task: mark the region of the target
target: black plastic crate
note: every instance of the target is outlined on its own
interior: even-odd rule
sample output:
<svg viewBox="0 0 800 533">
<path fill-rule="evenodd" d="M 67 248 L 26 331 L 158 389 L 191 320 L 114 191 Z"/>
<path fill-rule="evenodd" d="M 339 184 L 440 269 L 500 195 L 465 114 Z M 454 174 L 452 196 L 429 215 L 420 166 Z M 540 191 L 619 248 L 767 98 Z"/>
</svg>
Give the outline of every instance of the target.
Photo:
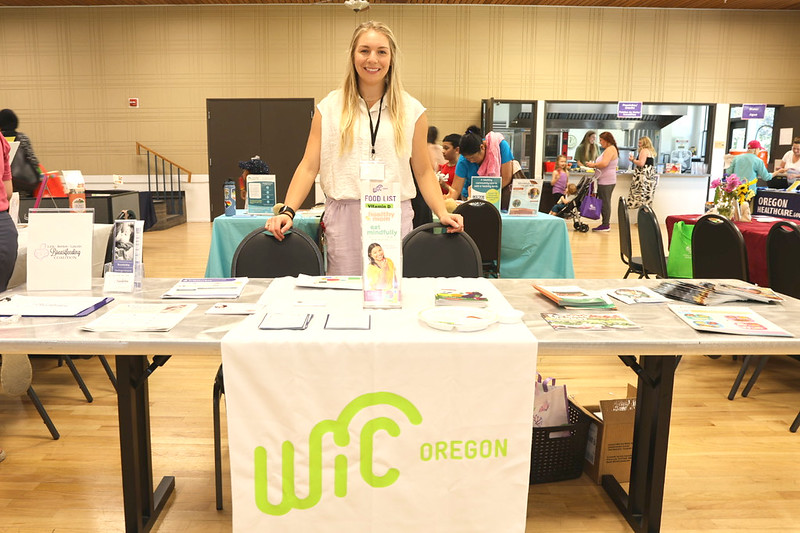
<svg viewBox="0 0 800 533">
<path fill-rule="evenodd" d="M 582 473 L 589 426 L 589 420 L 585 413 L 569 401 L 568 406 L 568 425 L 538 428 L 533 428 L 531 459 L 530 484 L 544 483 L 579 478 Z M 570 434 L 562 437 L 554 436 L 566 431 Z"/>
</svg>

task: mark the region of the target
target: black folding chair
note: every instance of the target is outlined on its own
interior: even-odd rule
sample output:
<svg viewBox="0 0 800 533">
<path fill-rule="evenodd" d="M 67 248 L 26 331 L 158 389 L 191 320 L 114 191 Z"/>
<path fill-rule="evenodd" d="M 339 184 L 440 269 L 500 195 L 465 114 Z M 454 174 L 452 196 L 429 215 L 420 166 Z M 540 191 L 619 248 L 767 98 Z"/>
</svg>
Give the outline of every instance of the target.
<svg viewBox="0 0 800 533">
<path fill-rule="evenodd" d="M 464 232 L 454 233 L 447 233 L 447 226 L 437 223 L 429 223 L 414 229 L 403 239 L 403 277 L 481 277 L 483 273 L 481 255 L 476 245 L 469 235 Z"/>
<path fill-rule="evenodd" d="M 642 265 L 644 277 L 648 277 L 649 274 L 653 274 L 658 278 L 667 278 L 666 257 L 664 253 L 664 247 L 661 229 L 654 211 L 648 206 L 644 206 L 639 209 L 637 220 L 638 224 L 638 233 L 641 253 Z"/>
<path fill-rule="evenodd" d="M 631 273 L 638 274 L 640 279 L 646 276 L 642 264 L 642 258 L 632 256 L 632 243 L 629 214 L 626 202 L 624 197 L 620 197 L 618 205 L 618 220 L 620 248 L 620 255 L 622 262 L 626 265 L 627 269 L 623 277 L 625 280 Z"/>
<path fill-rule="evenodd" d="M 473 199 L 459 205 L 453 213 L 462 215 L 464 222 L 464 230 L 474 241 L 480 252 L 482 263 L 483 273 L 496 278 L 500 278 L 500 253 L 502 238 L 502 219 L 500 213 L 494 205 L 482 199 Z"/>
<path fill-rule="evenodd" d="M 263 229 L 257 229 L 245 236 L 237 247 L 232 260 L 231 273 L 235 277 L 273 278 L 303 274 L 312 275 L 324 275 L 323 261 L 319 246 L 305 233 L 296 229 L 291 230 L 282 241 L 278 241 L 272 234 Z M 225 393 L 224 384 L 223 368 L 220 364 L 214 380 L 212 397 L 214 436 L 216 505 L 218 510 L 223 509 L 222 496 L 222 476 L 220 404 L 221 396 Z"/>
</svg>

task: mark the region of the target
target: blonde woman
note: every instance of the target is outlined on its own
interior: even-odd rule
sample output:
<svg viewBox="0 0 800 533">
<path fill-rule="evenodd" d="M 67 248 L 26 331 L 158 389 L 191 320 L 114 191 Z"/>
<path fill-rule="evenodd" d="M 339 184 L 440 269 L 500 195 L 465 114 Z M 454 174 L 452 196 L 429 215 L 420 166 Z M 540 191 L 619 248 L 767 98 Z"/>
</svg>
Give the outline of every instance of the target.
<svg viewBox="0 0 800 533">
<path fill-rule="evenodd" d="M 425 201 L 451 233 L 463 231 L 462 216 L 447 213 L 438 182 L 431 167 L 427 144 L 428 125 L 424 106 L 403 90 L 398 74 L 397 45 L 392 31 L 383 23 L 370 21 L 360 24 L 354 31 L 350 44 L 346 75 L 342 86 L 320 101 L 313 119 L 304 155 L 294 174 L 281 212 L 267 221 L 265 226 L 279 241 L 292 226 L 294 214 L 310 191 L 317 174 L 326 197 L 324 223 L 327 245 L 328 273 L 332 275 L 362 275 L 362 266 L 359 170 L 361 162 L 373 160 L 383 163 L 386 178 L 398 180 L 401 188 L 402 235 L 412 230 L 413 211 L 410 200 L 415 197 L 414 176 Z"/>
<path fill-rule="evenodd" d="M 634 163 L 633 175 L 629 193 L 626 200 L 627 207 L 630 209 L 637 209 L 644 205 L 652 207 L 652 203 L 658 181 L 658 176 L 655 169 L 656 152 L 651 140 L 649 137 L 645 136 L 639 139 L 638 144 L 638 158 L 631 153 L 628 158 Z"/>
</svg>

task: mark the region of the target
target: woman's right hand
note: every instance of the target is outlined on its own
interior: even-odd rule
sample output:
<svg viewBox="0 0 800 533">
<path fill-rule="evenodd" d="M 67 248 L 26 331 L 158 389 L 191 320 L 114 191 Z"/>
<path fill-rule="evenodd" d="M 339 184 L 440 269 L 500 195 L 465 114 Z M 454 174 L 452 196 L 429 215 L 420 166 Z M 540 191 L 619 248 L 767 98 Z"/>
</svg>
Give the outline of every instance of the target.
<svg viewBox="0 0 800 533">
<path fill-rule="evenodd" d="M 282 241 L 284 238 L 284 233 L 290 229 L 293 225 L 293 220 L 291 216 L 284 214 L 279 214 L 268 219 L 264 228 L 272 233 L 278 241 Z"/>
</svg>

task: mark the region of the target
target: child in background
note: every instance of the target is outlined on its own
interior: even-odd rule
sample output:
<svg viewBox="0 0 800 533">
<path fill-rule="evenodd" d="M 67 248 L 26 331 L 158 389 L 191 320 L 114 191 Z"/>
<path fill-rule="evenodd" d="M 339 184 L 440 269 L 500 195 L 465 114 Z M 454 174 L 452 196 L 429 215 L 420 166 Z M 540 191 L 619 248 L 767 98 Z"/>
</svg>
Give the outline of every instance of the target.
<svg viewBox="0 0 800 533">
<path fill-rule="evenodd" d="M 559 155 L 556 161 L 555 169 L 552 174 L 551 185 L 552 185 L 553 201 L 557 204 L 564 194 L 567 187 L 569 175 L 568 168 L 567 157 L 563 155 Z"/>
<path fill-rule="evenodd" d="M 442 154 L 446 161 L 439 167 L 438 171 L 447 176 L 446 182 L 440 182 L 443 194 L 448 198 L 458 199 L 459 192 L 452 188 L 452 184 L 455 176 L 455 169 L 460 155 L 459 146 L 461 136 L 455 132 L 445 136 L 442 142 Z"/>
<path fill-rule="evenodd" d="M 577 192 L 577 187 L 574 183 L 570 183 L 566 185 L 565 194 L 561 194 L 559 199 L 554 205 L 551 210 L 549 214 L 551 215 L 555 215 L 561 211 L 568 203 L 575 199 Z"/>
</svg>

